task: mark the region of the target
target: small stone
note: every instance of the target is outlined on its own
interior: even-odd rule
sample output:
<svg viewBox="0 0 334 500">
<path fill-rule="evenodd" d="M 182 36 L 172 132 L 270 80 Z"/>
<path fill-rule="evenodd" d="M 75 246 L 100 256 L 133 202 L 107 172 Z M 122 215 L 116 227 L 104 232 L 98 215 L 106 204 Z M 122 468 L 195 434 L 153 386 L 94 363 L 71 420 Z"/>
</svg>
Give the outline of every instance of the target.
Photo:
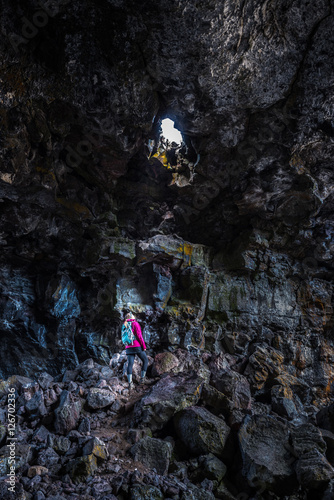
<svg viewBox="0 0 334 500">
<path fill-rule="evenodd" d="M 223 452 L 230 430 L 223 419 L 212 415 L 207 409 L 200 407 L 190 407 L 177 414 L 174 418 L 174 424 L 178 435 L 181 440 L 192 453 L 201 454 L 213 453 L 214 455 L 221 456 Z"/>
<path fill-rule="evenodd" d="M 66 437 L 62 436 L 55 436 L 54 434 L 50 434 L 48 437 L 47 442 L 48 446 L 52 447 L 55 451 L 61 455 L 64 455 L 69 449 L 71 445 L 71 441 Z"/>
<path fill-rule="evenodd" d="M 63 389 L 63 384 L 61 384 L 57 383 L 53 385 L 54 390 L 57 395 L 60 395 L 62 393 Z"/>
<path fill-rule="evenodd" d="M 33 500 L 44 500 L 46 498 L 43 492 L 42 491 L 38 491 L 34 493 Z M 48 498 L 50 498 L 49 496 Z"/>
<path fill-rule="evenodd" d="M 130 493 L 129 500 L 143 500 L 141 499 L 164 500 L 165 497 L 161 491 L 161 490 L 154 486 L 148 485 L 135 485 L 137 486 L 133 486 L 130 490 Z"/>
<path fill-rule="evenodd" d="M 319 451 L 318 449 L 314 449 L 302 454 L 296 465 L 296 472 L 299 483 L 305 488 L 318 489 L 323 489 L 334 476 L 334 469 L 323 455 Z"/>
<path fill-rule="evenodd" d="M 47 440 L 50 433 L 43 424 L 33 433 L 31 440 L 38 443 L 46 443 Z"/>
<path fill-rule="evenodd" d="M 94 498 L 106 498 L 106 494 L 110 493 L 112 492 L 112 488 L 109 482 L 107 481 L 103 481 L 103 480 L 98 483 L 94 484 L 92 487 L 92 494 Z"/>
<path fill-rule="evenodd" d="M 152 437 L 152 433 L 150 429 L 146 428 L 147 429 L 129 429 L 127 435 L 127 440 L 132 444 L 134 444 L 138 442 L 138 441 L 146 436 Z"/>
<path fill-rule="evenodd" d="M 113 411 L 118 412 L 122 407 L 122 405 L 120 401 L 119 400 L 115 400 L 111 407 Z"/>
<path fill-rule="evenodd" d="M 79 364 L 77 368 L 82 371 L 85 372 L 90 369 L 93 369 L 95 366 L 94 360 L 92 358 L 88 358 L 90 359 L 87 359 L 83 362 L 80 364 Z"/>
<path fill-rule="evenodd" d="M 108 381 L 109 380 L 113 377 L 114 377 L 114 371 L 112 370 L 108 367 L 103 367 L 101 370 L 101 376 Z"/>
<path fill-rule="evenodd" d="M 115 399 L 115 395 L 111 392 L 109 390 L 96 388 L 91 388 L 88 393 L 87 400 L 87 404 L 89 408 L 94 409 L 100 409 L 105 408 L 109 406 L 113 403 Z"/>
<path fill-rule="evenodd" d="M 78 387 L 78 384 L 76 382 L 72 381 L 70 381 L 67 387 L 67 389 L 69 392 L 73 392 L 77 391 Z"/>
<path fill-rule="evenodd" d="M 77 455 L 78 455 L 79 450 L 80 448 L 78 444 L 79 443 L 72 443 L 70 448 L 69 449 L 65 454 L 66 457 L 70 459 Z"/>
<path fill-rule="evenodd" d="M 49 467 L 58 463 L 60 458 L 58 454 L 50 447 L 47 448 L 40 451 L 36 460 L 37 464 L 42 466 Z"/>
<path fill-rule="evenodd" d="M 96 387 L 99 388 L 104 388 L 109 387 L 106 380 L 105 379 L 101 379 L 97 382 Z"/>
<path fill-rule="evenodd" d="M 218 413 L 224 412 L 229 413 L 232 409 L 233 405 L 226 395 L 219 391 L 214 387 L 208 384 L 204 384 L 203 386 L 201 398 L 205 404 L 205 405 L 210 407 L 214 409 Z"/>
<path fill-rule="evenodd" d="M 66 471 L 70 476 L 72 480 L 76 483 L 83 481 L 83 483 L 86 479 L 94 474 L 97 468 L 97 457 L 93 454 L 89 454 L 91 455 L 86 455 L 75 459 L 70 461 L 66 466 Z"/>
<path fill-rule="evenodd" d="M 199 458 L 199 464 L 205 474 L 205 477 L 210 480 L 214 480 L 219 482 L 222 480 L 226 473 L 227 468 L 226 468 L 225 464 L 214 455 L 212 454 L 208 454 Z"/>
<path fill-rule="evenodd" d="M 207 478 L 205 478 L 201 483 L 200 485 L 202 489 L 212 492 L 214 486 L 213 481 Z"/>
<path fill-rule="evenodd" d="M 46 406 L 46 407 L 50 406 L 56 402 L 58 398 L 58 396 L 53 388 L 49 388 L 51 389 L 47 389 L 44 394 L 44 402 Z"/>
<path fill-rule="evenodd" d="M 44 390 L 48 389 L 52 383 L 54 379 L 51 375 L 46 372 L 43 372 L 39 374 L 37 378 L 37 381 L 40 387 Z"/>
<path fill-rule="evenodd" d="M 271 392 L 272 403 L 272 407 L 273 411 L 279 415 L 292 419 L 298 415 L 298 410 L 295 403 L 299 402 L 298 407 L 300 411 L 302 406 L 296 395 L 295 395 L 290 387 L 277 385 L 272 387 Z"/>
<path fill-rule="evenodd" d="M 165 352 L 155 355 L 154 362 L 152 368 L 152 374 L 154 377 L 161 376 L 162 374 L 170 372 L 179 365 L 179 361 L 176 356 L 169 352 Z"/>
<path fill-rule="evenodd" d="M 90 420 L 88 417 L 84 417 L 86 418 L 83 418 L 79 425 L 78 429 L 78 433 L 79 432 L 86 434 L 90 432 L 91 430 L 90 424 Z"/>
<path fill-rule="evenodd" d="M 44 396 L 42 391 L 38 391 L 34 394 L 33 394 L 29 400 L 25 402 L 24 406 L 27 412 L 30 416 L 30 419 L 33 419 L 41 417 L 46 415 L 47 411 L 44 402 Z"/>
<path fill-rule="evenodd" d="M 109 454 L 106 446 L 104 442 L 99 439 L 100 438 L 92 437 L 94 438 L 90 438 L 83 448 L 83 455 L 88 455 L 93 454 L 98 458 L 105 460 L 108 458 Z"/>
<path fill-rule="evenodd" d="M 147 436 L 139 441 L 132 447 L 130 451 L 134 459 L 135 460 L 141 462 L 145 466 L 151 468 L 155 468 L 158 474 L 167 474 L 172 453 L 173 447 L 171 443 L 159 439 L 153 438 Z"/>
<path fill-rule="evenodd" d="M 124 476 L 116 476 L 112 477 L 111 478 L 110 483 L 113 489 L 113 493 L 116 495 L 118 495 L 118 494 L 121 489 L 125 479 Z"/>
<path fill-rule="evenodd" d="M 76 427 L 80 415 L 81 409 L 81 401 L 77 399 L 74 395 L 66 390 L 61 393 L 59 407 L 55 411 L 55 429 L 57 433 L 62 434 L 66 434 L 70 431 Z"/>
<path fill-rule="evenodd" d="M 181 500 L 187 500 L 190 498 L 198 500 L 215 500 L 215 497 L 212 492 L 206 489 L 196 487 L 196 486 L 189 484 L 188 485 L 187 491 L 182 493 Z"/>
<path fill-rule="evenodd" d="M 79 370 L 66 370 L 62 378 L 62 382 L 65 383 L 72 382 L 70 381 L 74 382 L 79 372 L 77 371 Z"/>
<path fill-rule="evenodd" d="M 27 474 L 29 478 L 32 478 L 36 476 L 36 475 L 43 476 L 48 473 L 48 469 L 47 468 L 43 466 L 38 465 L 36 466 L 32 466 L 28 469 L 28 473 Z"/>
<path fill-rule="evenodd" d="M 82 434 L 76 430 L 72 430 L 67 434 L 67 438 L 71 440 L 72 442 L 77 440 L 82 437 Z"/>
</svg>

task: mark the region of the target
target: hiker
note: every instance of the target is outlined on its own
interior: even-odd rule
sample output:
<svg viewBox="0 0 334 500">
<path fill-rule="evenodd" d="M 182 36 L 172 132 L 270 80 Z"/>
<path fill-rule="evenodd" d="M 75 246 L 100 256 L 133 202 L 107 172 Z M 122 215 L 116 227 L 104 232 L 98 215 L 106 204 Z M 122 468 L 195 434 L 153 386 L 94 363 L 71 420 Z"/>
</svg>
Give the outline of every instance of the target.
<svg viewBox="0 0 334 500">
<path fill-rule="evenodd" d="M 127 372 L 127 376 L 130 390 L 133 389 L 134 385 L 132 381 L 132 370 L 136 354 L 142 362 L 142 366 L 140 382 L 141 384 L 145 383 L 145 377 L 147 369 L 148 363 L 148 359 L 146 353 L 146 346 L 141 332 L 141 328 L 139 324 L 135 319 L 135 317 L 132 313 L 128 313 L 125 318 L 124 326 L 126 327 L 129 322 L 132 328 L 132 333 L 134 334 L 134 338 L 132 343 L 126 346 L 126 352 L 128 361 Z"/>
</svg>

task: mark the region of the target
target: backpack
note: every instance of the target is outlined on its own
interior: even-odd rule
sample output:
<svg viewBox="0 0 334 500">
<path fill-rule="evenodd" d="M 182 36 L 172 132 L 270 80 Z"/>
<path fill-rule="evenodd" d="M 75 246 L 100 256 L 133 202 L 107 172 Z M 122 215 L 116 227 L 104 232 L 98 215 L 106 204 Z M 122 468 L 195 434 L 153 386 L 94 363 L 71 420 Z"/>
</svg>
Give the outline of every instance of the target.
<svg viewBox="0 0 334 500">
<path fill-rule="evenodd" d="M 125 346 L 130 345 L 132 344 L 135 338 L 135 336 L 132 330 L 132 323 L 128 322 L 127 323 L 126 327 L 123 323 L 121 334 L 122 342 Z"/>
</svg>

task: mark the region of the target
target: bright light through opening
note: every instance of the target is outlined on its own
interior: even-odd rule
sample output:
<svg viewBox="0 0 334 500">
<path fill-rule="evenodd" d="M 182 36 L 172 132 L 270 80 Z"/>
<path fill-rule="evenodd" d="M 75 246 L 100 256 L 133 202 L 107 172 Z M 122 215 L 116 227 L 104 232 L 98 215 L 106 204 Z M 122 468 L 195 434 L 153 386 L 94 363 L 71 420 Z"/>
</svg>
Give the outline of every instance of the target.
<svg viewBox="0 0 334 500">
<path fill-rule="evenodd" d="M 162 136 L 164 136 L 169 142 L 173 142 L 173 141 L 178 144 L 182 144 L 182 136 L 180 132 L 180 131 L 175 128 L 174 127 L 174 123 L 171 119 L 167 118 L 163 120 L 162 120 L 161 124 L 162 130 Z"/>
</svg>

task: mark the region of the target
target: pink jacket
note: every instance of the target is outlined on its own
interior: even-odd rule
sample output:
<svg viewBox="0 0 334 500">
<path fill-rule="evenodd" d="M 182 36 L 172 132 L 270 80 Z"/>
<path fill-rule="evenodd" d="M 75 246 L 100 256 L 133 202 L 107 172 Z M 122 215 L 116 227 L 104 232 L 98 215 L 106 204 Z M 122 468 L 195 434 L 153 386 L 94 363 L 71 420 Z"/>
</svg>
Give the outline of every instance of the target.
<svg viewBox="0 0 334 500">
<path fill-rule="evenodd" d="M 135 347 L 140 347 L 140 346 L 144 349 L 146 349 L 146 346 L 144 340 L 142 336 L 141 328 L 139 324 L 136 320 L 131 319 L 129 320 L 125 320 L 132 323 L 132 330 L 136 337 L 132 344 L 127 346 L 126 347 L 126 348 Z"/>
</svg>

